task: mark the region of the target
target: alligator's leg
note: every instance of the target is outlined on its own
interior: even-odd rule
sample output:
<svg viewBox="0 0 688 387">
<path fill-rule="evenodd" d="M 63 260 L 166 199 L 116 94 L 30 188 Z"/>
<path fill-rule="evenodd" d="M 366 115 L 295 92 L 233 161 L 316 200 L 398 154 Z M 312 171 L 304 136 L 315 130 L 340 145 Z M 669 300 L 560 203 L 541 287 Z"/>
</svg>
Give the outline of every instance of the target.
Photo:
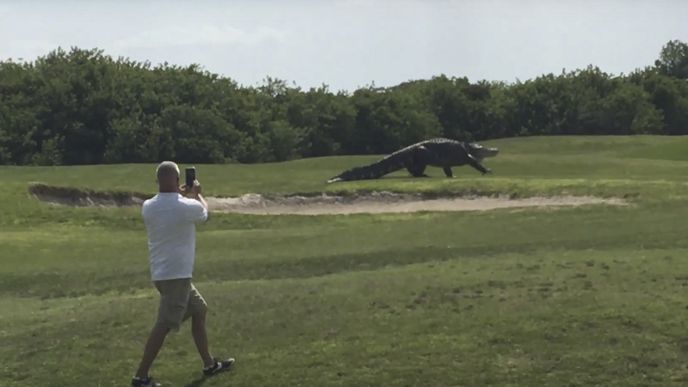
<svg viewBox="0 0 688 387">
<path fill-rule="evenodd" d="M 414 150 L 412 155 L 406 166 L 406 168 L 412 176 L 417 177 L 428 177 L 424 173 L 426 167 L 428 163 L 431 156 L 430 152 L 426 148 L 421 146 Z"/>
<path fill-rule="evenodd" d="M 481 165 L 473 156 L 469 155 L 468 158 L 468 164 L 472 167 L 479 171 L 483 174 L 489 173 L 492 171 L 491 170 Z"/>
<path fill-rule="evenodd" d="M 450 166 L 446 166 L 442 168 L 444 169 L 443 170 L 446 176 L 446 177 L 451 178 L 453 177 L 453 174 Z"/>
<path fill-rule="evenodd" d="M 408 167 L 407 168 L 407 169 L 412 176 L 417 177 L 428 177 L 424 172 L 426 165 L 422 164 L 414 164 Z"/>
</svg>

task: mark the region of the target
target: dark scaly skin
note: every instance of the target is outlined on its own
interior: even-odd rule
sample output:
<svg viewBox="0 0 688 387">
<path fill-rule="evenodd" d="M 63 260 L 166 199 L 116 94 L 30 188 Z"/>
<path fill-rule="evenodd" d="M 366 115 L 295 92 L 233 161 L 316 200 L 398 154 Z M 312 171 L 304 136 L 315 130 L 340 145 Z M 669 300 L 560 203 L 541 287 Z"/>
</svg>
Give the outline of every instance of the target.
<svg viewBox="0 0 688 387">
<path fill-rule="evenodd" d="M 331 178 L 328 182 L 374 179 L 405 168 L 413 177 L 424 177 L 425 167 L 430 166 L 443 168 L 446 177 L 454 177 L 451 168 L 455 166 L 469 165 L 483 174 L 491 172 L 481 164 L 482 158 L 495 156 L 499 151 L 495 148 L 486 148 L 474 143 L 464 142 L 441 138 L 436 138 L 414 144 L 399 150 L 370 165 L 350 169 L 337 176 Z"/>
</svg>

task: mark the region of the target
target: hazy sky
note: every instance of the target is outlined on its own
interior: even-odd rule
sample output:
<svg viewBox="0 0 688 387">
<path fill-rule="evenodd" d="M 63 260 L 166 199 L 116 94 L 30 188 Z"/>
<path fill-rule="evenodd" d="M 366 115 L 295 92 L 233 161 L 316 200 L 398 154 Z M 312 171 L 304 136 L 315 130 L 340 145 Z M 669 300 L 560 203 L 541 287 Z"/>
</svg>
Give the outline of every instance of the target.
<svg viewBox="0 0 688 387">
<path fill-rule="evenodd" d="M 524 80 L 545 73 L 558 73 L 564 68 L 571 70 L 593 64 L 605 71 L 618 74 L 653 64 L 664 42 L 673 39 L 688 41 L 688 1 L 583 0 L 435 1 L 334 0 L 174 1 L 0 1 L 0 59 L 21 58 L 32 60 L 58 47 L 103 48 L 108 55 L 184 65 L 197 62 L 206 69 L 232 78 L 244 85 L 255 85 L 268 75 L 289 81 L 306 88 L 324 83 L 335 89 L 351 90 L 374 82 L 377 86 L 389 86 L 411 79 L 427 78 L 443 73 L 449 76 L 466 76 L 473 81 L 481 79 L 509 81 Z"/>
</svg>

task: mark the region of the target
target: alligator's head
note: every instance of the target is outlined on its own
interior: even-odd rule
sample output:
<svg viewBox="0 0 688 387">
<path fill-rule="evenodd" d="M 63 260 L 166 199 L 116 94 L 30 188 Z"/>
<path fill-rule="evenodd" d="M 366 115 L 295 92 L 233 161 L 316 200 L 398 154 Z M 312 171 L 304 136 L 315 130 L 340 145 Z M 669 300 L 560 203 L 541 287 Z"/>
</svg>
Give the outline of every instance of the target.
<svg viewBox="0 0 688 387">
<path fill-rule="evenodd" d="M 468 149 L 470 154 L 479 161 L 481 161 L 485 158 L 489 157 L 493 157 L 497 155 L 499 151 L 498 148 L 485 147 L 477 143 L 468 143 Z"/>
</svg>

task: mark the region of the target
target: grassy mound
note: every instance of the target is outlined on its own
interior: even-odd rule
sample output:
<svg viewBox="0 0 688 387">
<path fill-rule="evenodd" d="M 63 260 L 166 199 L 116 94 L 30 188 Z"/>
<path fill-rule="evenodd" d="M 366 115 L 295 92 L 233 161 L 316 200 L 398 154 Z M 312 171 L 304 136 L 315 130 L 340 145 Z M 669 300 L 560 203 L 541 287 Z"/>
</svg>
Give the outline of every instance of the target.
<svg viewBox="0 0 688 387">
<path fill-rule="evenodd" d="M 234 196 L 251 192 L 274 194 L 371 191 L 424 192 L 429 195 L 470 192 L 523 196 L 569 194 L 629 198 L 632 206 L 567 208 L 558 211 L 509 209 L 480 213 L 430 213 L 304 217 L 219 214 L 199 229 L 195 282 L 210 304 L 209 333 L 214 352 L 238 357 L 235 373 L 208 380 L 203 386 L 249 385 L 386 386 L 426 385 L 431 386 L 532 385 L 679 386 L 688 383 L 685 323 L 688 241 L 685 237 L 688 138 L 645 137 L 560 137 L 498 140 L 489 143 L 502 149 L 499 156 L 486 162 L 496 173 L 483 177 L 468 168 L 455 169 L 456 179 L 444 179 L 440 170 L 428 170 L 433 179 L 408 179 L 403 172 L 377 181 L 326 185 L 325 180 L 348 167 L 372 161 L 377 157 L 337 157 L 258 165 L 196 165 L 209 196 Z M 79 208 L 50 206 L 32 198 L 27 191 L 29 182 L 99 191 L 154 193 L 153 165 L 111 165 L 68 167 L 0 167 L 0 320 L 0 378 L 2 386 L 95 384 L 126 385 L 137 364 L 148 329 L 155 318 L 156 294 L 149 284 L 145 233 L 138 208 Z M 152 372 L 168 386 L 198 384 L 200 364 L 186 327 L 168 340 Z"/>
</svg>

